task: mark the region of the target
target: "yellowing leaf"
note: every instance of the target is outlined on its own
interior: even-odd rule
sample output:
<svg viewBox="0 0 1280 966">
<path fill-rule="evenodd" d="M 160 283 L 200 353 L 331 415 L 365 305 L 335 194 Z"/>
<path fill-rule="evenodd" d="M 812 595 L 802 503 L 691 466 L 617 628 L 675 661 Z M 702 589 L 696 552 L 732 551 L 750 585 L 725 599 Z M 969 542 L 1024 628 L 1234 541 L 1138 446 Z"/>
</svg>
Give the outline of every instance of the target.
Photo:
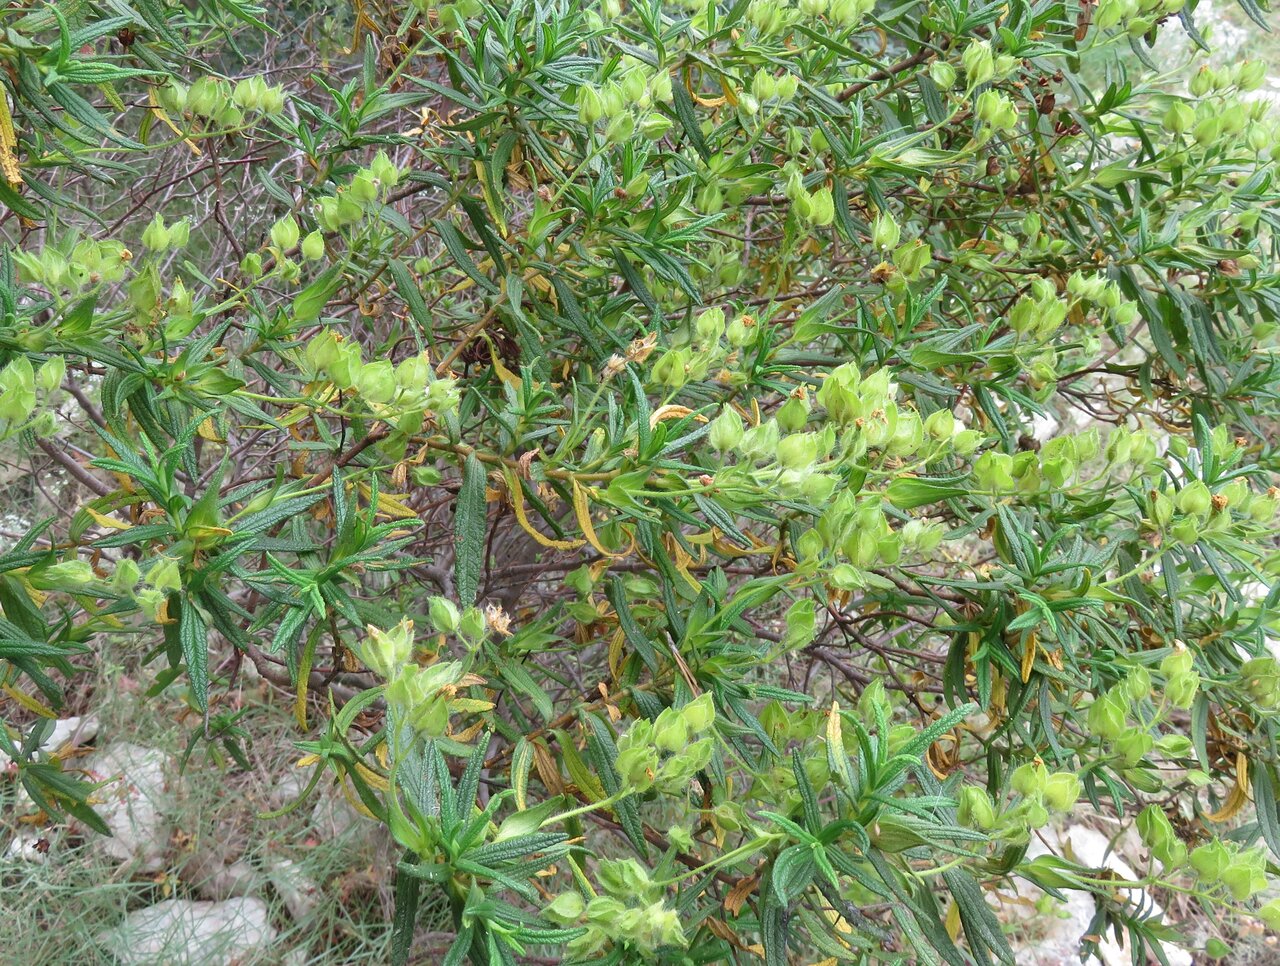
<svg viewBox="0 0 1280 966">
<path fill-rule="evenodd" d="M 506 467 L 503 472 L 507 482 L 509 499 L 519 525 L 542 546 L 561 550 L 573 550 L 585 545 L 585 540 L 559 540 L 548 537 L 532 526 L 527 516 L 522 486 L 513 469 Z"/>
<path fill-rule="evenodd" d="M 1024 684 L 1028 682 L 1032 672 L 1035 659 L 1038 653 L 1038 635 L 1032 630 L 1027 636 L 1024 645 L 1020 668 L 1021 674 L 1021 680 Z"/>
<path fill-rule="evenodd" d="M 626 554 L 612 552 L 601 543 L 594 529 L 589 506 L 587 490 L 575 479 L 573 483 L 573 503 L 576 517 L 586 539 L 596 550 L 608 557 L 621 557 Z"/>
<path fill-rule="evenodd" d="M 1248 775 L 1248 760 L 1243 752 L 1238 752 L 1236 759 L 1236 778 L 1233 786 L 1222 806 L 1217 812 L 1207 813 L 1205 817 L 1212 822 L 1219 823 L 1228 821 L 1241 811 L 1247 802 L 1250 785 Z"/>
<path fill-rule="evenodd" d="M 212 442 L 223 443 L 226 441 L 217 434 L 215 425 L 212 417 L 209 417 L 200 423 L 197 429 L 198 434 L 203 438 Z"/>
<path fill-rule="evenodd" d="M 159 103 L 157 95 L 157 87 L 151 86 L 148 95 L 150 109 L 153 115 L 172 130 L 177 136 L 181 138 L 195 156 L 201 156 L 202 152 L 198 146 L 188 138 L 184 134 L 172 121 Z"/>
<path fill-rule="evenodd" d="M 958 904 L 953 899 L 949 906 L 945 924 L 948 935 L 954 941 L 958 940 L 961 932 L 962 923 Z"/>
<path fill-rule="evenodd" d="M 497 353 L 494 342 L 486 337 L 488 345 L 491 362 L 494 369 L 501 381 L 515 389 L 519 389 L 521 385 L 520 377 L 511 372 L 502 362 Z"/>
<path fill-rule="evenodd" d="M 417 519 L 418 513 L 400 501 L 408 494 L 391 494 L 379 491 L 377 503 L 378 512 L 393 519 L 407 519 L 412 518 Z M 373 493 L 368 485 L 361 483 L 360 488 L 361 495 L 368 499 Z"/>
<path fill-rule="evenodd" d="M 30 696 L 11 686 L 6 684 L 0 690 L 21 706 L 32 713 L 44 718 L 57 719 L 57 713 Z"/>
<path fill-rule="evenodd" d="M 17 144 L 16 134 L 5 91 L 0 90 L 0 171 L 10 186 L 16 188 L 23 183 L 20 167 L 15 151 Z"/>
<path fill-rule="evenodd" d="M 693 410 L 681 405 L 668 404 L 660 407 L 651 413 L 649 421 L 651 429 L 663 420 L 681 418 L 692 414 Z M 707 416 L 697 415 L 696 420 L 703 423 L 707 422 Z"/>
<path fill-rule="evenodd" d="M 89 506 L 85 506 L 84 510 L 93 520 L 101 526 L 114 530 L 126 530 L 131 528 L 132 524 L 120 520 L 114 517 L 103 514 Z"/>
</svg>

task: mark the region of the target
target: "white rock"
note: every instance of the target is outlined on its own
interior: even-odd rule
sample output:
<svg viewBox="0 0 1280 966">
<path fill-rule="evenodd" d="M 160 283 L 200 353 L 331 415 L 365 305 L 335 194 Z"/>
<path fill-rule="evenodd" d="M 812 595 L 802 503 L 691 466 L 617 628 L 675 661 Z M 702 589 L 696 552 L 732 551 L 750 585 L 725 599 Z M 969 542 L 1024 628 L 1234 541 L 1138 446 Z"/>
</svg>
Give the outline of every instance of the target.
<svg viewBox="0 0 1280 966">
<path fill-rule="evenodd" d="M 253 892 L 259 876 L 253 867 L 243 860 L 236 860 L 227 864 L 215 863 L 200 867 L 198 871 L 190 864 L 183 869 L 182 877 L 189 882 L 195 890 L 204 900 L 219 901 L 247 895 Z"/>
<path fill-rule="evenodd" d="M 1060 963 L 1078 962 L 1080 939 L 1088 930 L 1096 910 L 1093 898 L 1086 893 L 1063 890 L 1068 902 L 1058 906 L 1061 917 L 1047 923 L 1047 933 L 1024 950 L 1020 950 L 1018 962 L 1030 966 L 1055 966 Z M 1111 840 L 1100 831 L 1083 825 L 1075 825 L 1061 831 L 1047 830 L 1043 833 L 1048 846 L 1033 836 L 1027 853 L 1028 859 L 1049 853 L 1069 858 L 1088 868 L 1113 870 L 1120 878 L 1132 880 L 1139 877 L 1121 856 L 1110 850 Z M 1087 962 L 1106 966 L 1132 966 L 1131 954 L 1108 933 L 1098 945 L 1098 953 Z M 1135 905 L 1139 905 L 1152 916 L 1159 916 L 1163 910 L 1147 893 L 1134 890 L 1128 894 Z M 1164 951 L 1170 966 L 1193 966 L 1191 954 L 1177 947 L 1165 945 Z"/>
<path fill-rule="evenodd" d="M 5 850 L 4 858 L 8 861 L 25 861 L 37 864 L 47 864 L 49 860 L 47 841 L 45 846 L 39 845 L 45 833 L 26 827 L 17 830 Z"/>
<path fill-rule="evenodd" d="M 185 900 L 167 900 L 129 914 L 121 925 L 99 936 L 98 943 L 113 954 L 122 966 L 137 964 L 189 964 L 203 966 L 243 966 L 265 956 L 276 937 L 276 932 L 270 923 L 267 904 L 257 898 L 236 898 L 223 902 L 193 902 Z"/>
<path fill-rule="evenodd" d="M 288 860 L 281 860 L 268 871 L 268 878 L 274 887 L 295 921 L 302 921 L 314 910 L 320 898 L 320 888 L 305 872 L 298 864 Z"/>
<path fill-rule="evenodd" d="M 142 872 L 154 872 L 164 868 L 172 827 L 169 816 L 172 811 L 173 798 L 166 770 L 166 757 L 160 751 L 128 743 L 113 743 L 85 759 L 83 766 L 93 780 L 107 782 L 94 792 L 95 809 L 113 833 L 111 837 L 94 836 L 92 840 L 99 849 L 118 861 L 138 863 Z"/>
<path fill-rule="evenodd" d="M 72 717 L 56 721 L 52 729 L 41 744 L 41 751 L 57 752 L 67 745 L 76 746 L 85 744 L 91 741 L 97 736 L 99 727 L 97 718 L 94 714 L 81 717 Z"/>
<path fill-rule="evenodd" d="M 1038 441 L 1042 443 L 1054 438 L 1058 433 L 1060 426 L 1059 421 L 1052 415 L 1033 414 L 1032 421 L 1031 435 Z"/>
<path fill-rule="evenodd" d="M 305 789 L 308 778 L 308 774 L 295 769 L 286 772 L 276 779 L 266 794 L 266 804 L 267 810 L 274 811 L 285 807 L 295 802 Z"/>
<path fill-rule="evenodd" d="M 377 825 L 353 807 L 340 790 L 332 788 L 317 796 L 311 815 L 311 825 L 329 839 L 335 839 L 350 835 L 354 843 L 362 847 L 375 845 Z"/>
<path fill-rule="evenodd" d="M 57 752 L 67 745 L 80 745 L 91 741 L 98 733 L 98 718 L 94 715 L 87 715 L 83 717 L 75 716 L 54 721 L 52 729 L 41 742 L 37 752 L 37 757 L 46 758 L 51 754 Z M 7 754 L 0 750 L 0 768 L 7 766 L 11 760 Z M 31 727 L 26 733 L 31 734 Z"/>
</svg>

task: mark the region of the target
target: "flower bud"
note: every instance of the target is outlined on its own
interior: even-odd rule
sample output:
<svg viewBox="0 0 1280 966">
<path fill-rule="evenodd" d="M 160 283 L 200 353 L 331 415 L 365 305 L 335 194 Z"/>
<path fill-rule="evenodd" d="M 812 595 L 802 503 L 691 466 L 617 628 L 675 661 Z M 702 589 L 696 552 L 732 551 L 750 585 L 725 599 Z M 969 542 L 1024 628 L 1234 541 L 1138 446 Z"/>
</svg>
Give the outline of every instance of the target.
<svg viewBox="0 0 1280 966">
<path fill-rule="evenodd" d="M 1121 758 L 1126 766 L 1132 767 L 1140 762 L 1152 749 L 1154 745 L 1154 740 L 1150 734 L 1138 727 L 1134 727 L 1125 730 L 1114 742 L 1115 751 Z"/>
<path fill-rule="evenodd" d="M 287 215 L 272 226 L 270 233 L 271 242 L 277 250 L 283 253 L 292 249 L 298 244 L 300 233 L 298 225 L 291 215 Z"/>
<path fill-rule="evenodd" d="M 1165 694 L 1170 703 L 1175 707 L 1184 710 L 1189 709 L 1193 704 L 1200 685 L 1200 676 L 1198 672 L 1190 671 L 1173 675 L 1168 679 L 1165 689 Z"/>
<path fill-rule="evenodd" d="M 563 926 L 575 925 L 584 913 L 586 906 L 582 896 L 577 892 L 565 892 L 557 896 L 553 901 L 543 908 L 543 915 L 551 921 Z"/>
<path fill-rule="evenodd" d="M 405 723 L 417 733 L 429 737 L 442 737 L 447 731 L 449 714 L 447 702 L 440 693 L 441 675 L 449 670 L 450 665 L 434 665 L 430 668 L 422 668 L 414 664 L 402 665 L 388 684 L 385 694 L 389 707 L 399 715 Z"/>
<path fill-rule="evenodd" d="M 397 387 L 394 368 L 389 360 L 379 360 L 362 365 L 356 380 L 357 389 L 368 402 L 382 404 L 391 401 Z"/>
<path fill-rule="evenodd" d="M 657 141 L 666 135 L 673 125 L 673 121 L 669 117 L 657 112 L 651 112 L 640 122 L 640 134 L 651 141 Z"/>
<path fill-rule="evenodd" d="M 959 456 L 968 456 L 973 454 L 983 442 L 984 436 L 980 430 L 970 429 L 963 429 L 952 438 L 952 447 Z"/>
<path fill-rule="evenodd" d="M 1087 720 L 1089 731 L 1106 740 L 1115 740 L 1124 732 L 1129 705 L 1128 695 L 1117 689 L 1112 689 L 1095 699 L 1087 714 Z"/>
<path fill-rule="evenodd" d="M 136 586 L 141 578 L 140 568 L 134 560 L 126 557 L 116 563 L 110 581 L 112 589 L 121 593 L 129 593 Z"/>
<path fill-rule="evenodd" d="M 1253 91 L 1259 89 L 1266 80 L 1266 64 L 1261 60 L 1248 60 L 1243 62 L 1238 66 L 1237 85 L 1242 91 Z"/>
<path fill-rule="evenodd" d="M 687 349 L 681 348 L 668 349 L 654 365 L 651 371 L 652 378 L 658 384 L 673 389 L 681 388 L 688 380 L 689 376 L 688 370 L 690 358 L 690 354 Z"/>
<path fill-rule="evenodd" d="M 743 436 L 741 446 L 741 454 L 744 459 L 755 461 L 760 461 L 773 458 L 776 452 L 780 435 L 778 425 L 775 420 L 768 420 L 747 430 Z"/>
<path fill-rule="evenodd" d="M 654 744 L 661 751 L 674 754 L 684 749 L 689 740 L 687 720 L 672 708 L 666 708 L 659 715 L 654 724 Z"/>
<path fill-rule="evenodd" d="M 157 90 L 157 100 L 161 108 L 171 114 L 180 116 L 184 111 L 186 106 L 188 89 L 175 79 L 170 79 L 168 83 Z"/>
<path fill-rule="evenodd" d="M 966 81 L 970 90 L 992 79 L 995 73 L 994 56 L 989 42 L 975 40 L 970 43 L 962 55 L 961 62 L 966 74 Z"/>
<path fill-rule="evenodd" d="M 664 70 L 650 78 L 649 89 L 652 100 L 659 103 L 671 103 L 673 99 L 673 93 L 671 77 L 670 73 Z"/>
<path fill-rule="evenodd" d="M 613 144 L 619 144 L 628 140 L 634 132 L 635 125 L 633 116 L 629 113 L 619 113 L 611 119 L 606 128 L 604 136 L 607 141 Z"/>
<path fill-rule="evenodd" d="M 92 584 L 97 578 L 92 566 L 88 561 L 76 559 L 59 562 L 30 572 L 29 578 L 38 589 L 47 590 L 72 590 Z"/>
<path fill-rule="evenodd" d="M 483 611 L 477 607 L 469 607 L 462 613 L 458 623 L 458 634 L 467 641 L 477 644 L 483 641 L 487 634 L 488 624 Z"/>
<path fill-rule="evenodd" d="M 1184 101 L 1175 101 L 1163 115 L 1162 122 L 1164 129 L 1170 133 L 1181 134 L 1189 131 L 1195 122 L 1194 111 Z"/>
<path fill-rule="evenodd" d="M 401 176 L 401 171 L 390 158 L 384 150 L 378 151 L 370 165 L 369 170 L 381 189 L 385 191 L 389 190 L 397 185 Z"/>
<path fill-rule="evenodd" d="M 714 722 L 716 714 L 713 698 L 710 692 L 705 692 L 681 709 L 681 714 L 691 734 L 698 736 L 705 734 Z"/>
<path fill-rule="evenodd" d="M 413 621 L 405 619 L 388 632 L 371 625 L 366 626 L 367 637 L 357 646 L 357 653 L 368 668 L 384 679 L 390 679 L 411 659 L 414 644 Z"/>
<path fill-rule="evenodd" d="M 1268 523 L 1275 517 L 1277 508 L 1280 508 L 1280 491 L 1270 491 L 1266 493 L 1257 495 L 1249 502 L 1248 515 L 1252 521 L 1258 523 Z"/>
<path fill-rule="evenodd" d="M 1169 528 L 1169 533 L 1177 542 L 1189 546 L 1194 544 L 1200 539 L 1200 529 L 1194 517 L 1186 516 L 1175 521 Z"/>
<path fill-rule="evenodd" d="M 284 112 L 286 101 L 285 89 L 281 84 L 267 88 L 263 95 L 260 107 L 263 113 L 272 116 L 280 115 Z"/>
<path fill-rule="evenodd" d="M 1200 480 L 1195 480 L 1182 488 L 1178 493 L 1176 501 L 1178 509 L 1182 512 L 1197 517 L 1204 517 L 1210 510 L 1212 503 L 1212 496 L 1206 484 Z"/>
<path fill-rule="evenodd" d="M 823 187 L 812 192 L 809 198 L 809 204 L 810 208 L 808 218 L 811 224 L 817 227 L 824 227 L 830 225 L 834 219 L 834 202 L 830 187 Z"/>
<path fill-rule="evenodd" d="M 1049 776 L 1045 783 L 1043 791 L 1043 799 L 1046 806 L 1055 811 L 1062 813 L 1070 812 L 1082 793 L 1082 785 L 1077 775 L 1070 772 L 1058 772 Z"/>
<path fill-rule="evenodd" d="M 984 789 L 971 785 L 961 788 L 957 813 L 957 820 L 963 826 L 975 828 L 986 831 L 994 828 L 997 818 L 991 799 Z"/>
<path fill-rule="evenodd" d="M 348 195 L 357 202 L 363 204 L 377 200 L 377 188 L 370 174 L 361 171 L 354 176 L 349 187 Z"/>
<path fill-rule="evenodd" d="M 732 407 L 726 406 L 710 425 L 708 433 L 708 440 L 713 448 L 719 453 L 724 454 L 736 449 L 742 441 L 745 432 L 742 418 Z"/>
<path fill-rule="evenodd" d="M 310 261 L 316 261 L 324 257 L 325 251 L 324 234 L 318 229 L 309 233 L 301 242 L 301 252 L 304 258 Z"/>
<path fill-rule="evenodd" d="M 797 393 L 791 395 L 788 399 L 779 409 L 775 417 L 781 430 L 785 432 L 792 433 L 799 431 L 806 425 L 811 408 L 805 393 L 801 390 Z"/>
<path fill-rule="evenodd" d="M 779 441 L 777 449 L 777 460 L 784 469 L 800 470 L 812 467 L 819 458 L 819 438 L 817 433 L 796 433 L 784 437 Z"/>
<path fill-rule="evenodd" d="M 951 439 L 959 429 L 957 421 L 952 411 L 948 409 L 937 409 L 924 420 L 924 431 L 926 435 L 935 440 L 942 441 Z"/>
<path fill-rule="evenodd" d="M 1226 847 L 1221 841 L 1215 840 L 1195 848 L 1190 854 L 1190 863 L 1204 885 L 1211 885 L 1219 881 L 1231 862 L 1231 856 Z"/>
<path fill-rule="evenodd" d="M 36 404 L 35 385 L 35 372 L 27 355 L 19 355 L 14 357 L 0 373 L 0 418 L 15 422 L 22 422 L 29 418 Z"/>
<path fill-rule="evenodd" d="M 873 244 L 878 248 L 883 250 L 895 247 L 899 242 L 901 231 L 900 227 L 889 212 L 880 212 L 873 221 L 872 230 L 872 236 Z"/>
<path fill-rule="evenodd" d="M 51 392 L 61 387 L 66 371 L 65 359 L 59 355 L 50 357 L 35 374 L 35 385 L 44 392 Z"/>
<path fill-rule="evenodd" d="M 899 247 L 894 251 L 893 258 L 894 264 L 908 281 L 916 281 L 932 261 L 932 247 L 917 238 Z"/>
<path fill-rule="evenodd" d="M 1222 129 L 1222 123 L 1220 117 L 1215 114 L 1204 118 L 1193 127 L 1191 134 L 1196 144 L 1203 146 L 1208 145 L 1218 139 Z"/>
<path fill-rule="evenodd" d="M 956 68 L 948 62 L 943 60 L 933 60 L 928 69 L 929 76 L 941 90 L 948 91 L 954 86 L 957 76 Z"/>
<path fill-rule="evenodd" d="M 1014 488 L 1013 469 L 1013 458 L 1009 454 L 990 450 L 981 455 L 974 463 L 973 474 L 983 488 L 996 493 L 1008 492 Z"/>
<path fill-rule="evenodd" d="M 1259 917 L 1268 928 L 1274 932 L 1280 932 L 1280 898 L 1270 900 L 1260 908 L 1258 913 Z"/>
<path fill-rule="evenodd" d="M 1141 700 L 1146 698 L 1151 694 L 1152 683 L 1150 674 L 1145 667 L 1138 666 L 1131 669 L 1124 682 L 1125 689 L 1131 700 Z"/>
<path fill-rule="evenodd" d="M 753 338 L 756 330 L 755 320 L 749 316 L 737 316 L 728 322 L 726 329 L 726 339 L 733 348 L 742 348 Z"/>
<path fill-rule="evenodd" d="M 1038 795 L 1044 791 L 1048 778 L 1047 770 L 1043 764 L 1025 763 L 1013 771 L 1010 777 L 1010 787 L 1019 794 L 1030 797 Z"/>
<path fill-rule="evenodd" d="M 238 81 L 232 92 L 232 103 L 246 110 L 255 110 L 260 107 L 265 91 L 265 83 L 261 77 L 252 77 Z"/>
<path fill-rule="evenodd" d="M 142 244 L 148 249 L 154 251 L 162 251 L 168 248 L 170 243 L 170 234 L 166 227 L 162 215 L 157 212 L 144 231 L 142 237 Z"/>
<path fill-rule="evenodd" d="M 429 600 L 429 618 L 433 628 L 440 634 L 455 634 L 458 629 L 461 615 L 456 605 L 446 597 L 434 596 Z"/>
<path fill-rule="evenodd" d="M 193 83 L 186 93 L 185 106 L 193 114 L 208 117 L 220 107 L 224 95 L 219 91 L 217 83 L 212 77 L 202 76 Z"/>
<path fill-rule="evenodd" d="M 705 310 L 699 314 L 695 320 L 694 327 L 695 332 L 700 342 L 705 345 L 715 345 L 725 332 L 725 314 L 722 308 L 714 307 Z"/>
<path fill-rule="evenodd" d="M 751 93 L 757 101 L 762 103 L 771 99 L 776 94 L 776 82 L 774 77 L 765 70 L 758 70 L 752 78 Z"/>
</svg>

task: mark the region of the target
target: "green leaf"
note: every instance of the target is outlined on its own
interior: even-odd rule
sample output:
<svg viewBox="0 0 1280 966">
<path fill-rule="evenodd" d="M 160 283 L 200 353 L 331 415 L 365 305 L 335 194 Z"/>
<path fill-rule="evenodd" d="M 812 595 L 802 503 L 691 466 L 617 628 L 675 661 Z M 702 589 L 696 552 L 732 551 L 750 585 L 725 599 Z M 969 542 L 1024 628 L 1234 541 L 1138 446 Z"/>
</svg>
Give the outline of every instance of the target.
<svg viewBox="0 0 1280 966">
<path fill-rule="evenodd" d="M 954 480 L 943 481 L 913 477 L 897 477 L 885 489 L 885 497 L 898 509 L 911 509 L 945 500 L 967 495 L 968 489 L 956 485 Z"/>
<path fill-rule="evenodd" d="M 397 866 L 394 884 L 394 910 L 392 927 L 391 960 L 393 966 L 406 966 L 409 960 L 417 919 L 422 879 Z M 407 851 L 400 862 L 411 867 L 420 861 L 418 855 Z"/>
<path fill-rule="evenodd" d="M 461 485 L 456 502 L 454 532 L 454 583 L 459 602 L 465 607 L 474 604 L 483 567 L 485 548 L 484 543 L 487 530 L 487 516 L 485 494 L 487 476 L 484 466 L 475 454 L 471 452 L 466 459 Z"/>
<path fill-rule="evenodd" d="M 191 692 L 198 708 L 203 712 L 208 709 L 208 651 L 207 628 L 203 618 L 194 604 L 184 595 L 181 599 L 179 625 L 179 635 L 182 657 L 186 665 Z"/>
<path fill-rule="evenodd" d="M 313 322 L 320 317 L 321 312 L 342 282 L 342 266 L 334 265 L 325 270 L 319 277 L 314 280 L 295 297 L 292 304 L 291 315 L 295 324 L 301 325 Z"/>
</svg>

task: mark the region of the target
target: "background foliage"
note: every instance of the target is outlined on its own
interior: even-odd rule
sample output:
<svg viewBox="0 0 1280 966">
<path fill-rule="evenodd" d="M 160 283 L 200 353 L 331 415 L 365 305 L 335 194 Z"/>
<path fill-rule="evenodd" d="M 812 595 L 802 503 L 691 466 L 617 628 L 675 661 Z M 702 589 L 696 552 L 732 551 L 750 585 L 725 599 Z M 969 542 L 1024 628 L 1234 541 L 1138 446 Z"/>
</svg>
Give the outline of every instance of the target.
<svg viewBox="0 0 1280 966">
<path fill-rule="evenodd" d="M 226 698 L 248 666 L 291 696 L 309 793 L 335 780 L 397 841 L 395 956 L 411 956 L 419 906 L 444 899 L 456 935 L 444 962 L 514 962 L 526 955 L 607 962 L 1014 961 L 995 909 L 1021 884 L 1097 897 L 1092 939 L 1112 930 L 1156 956 L 1175 934 L 1142 897 L 1185 895 L 1211 914 L 1222 936 L 1249 918 L 1280 927 L 1280 905 L 1260 903 L 1279 858 L 1276 629 L 1275 118 L 1259 99 L 1265 65 L 1200 56 L 1165 73 L 1141 65 L 1159 30 L 1197 30 L 1180 0 L 1094 4 L 741 0 L 736 3 L 542 2 L 260 7 L 235 0 L 77 2 L 6 10 L 0 121 L 3 227 L 0 411 L 6 436 L 59 469 L 85 498 L 13 538 L 0 560 L 0 649 L 13 777 L 41 808 L 97 829 L 85 779 L 34 754 L 41 728 L 106 641 L 128 643 L 190 707 L 208 767 L 241 767 L 255 737 Z M 1133 882 L 1027 849 L 1034 834 L 1082 803 L 1136 827 L 1150 859 Z"/>
</svg>

